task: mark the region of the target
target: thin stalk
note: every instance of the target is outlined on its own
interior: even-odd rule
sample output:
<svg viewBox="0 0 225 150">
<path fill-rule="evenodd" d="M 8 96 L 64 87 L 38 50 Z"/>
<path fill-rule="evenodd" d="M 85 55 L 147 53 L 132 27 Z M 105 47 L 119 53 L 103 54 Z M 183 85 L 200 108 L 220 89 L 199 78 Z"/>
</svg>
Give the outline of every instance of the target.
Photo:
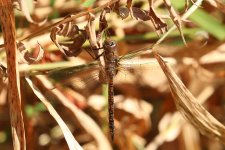
<svg viewBox="0 0 225 150">
<path fill-rule="evenodd" d="M 0 0 L 0 16 L 1 26 L 3 34 L 5 45 L 7 61 L 8 83 L 8 101 L 10 113 L 10 117 L 12 133 L 13 143 L 14 150 L 25 150 L 26 148 L 26 143 L 24 125 L 21 103 L 20 82 L 18 64 L 18 58 L 17 54 L 18 54 L 16 45 L 15 26 L 15 19 L 13 11 L 13 4 L 11 0 Z"/>
</svg>

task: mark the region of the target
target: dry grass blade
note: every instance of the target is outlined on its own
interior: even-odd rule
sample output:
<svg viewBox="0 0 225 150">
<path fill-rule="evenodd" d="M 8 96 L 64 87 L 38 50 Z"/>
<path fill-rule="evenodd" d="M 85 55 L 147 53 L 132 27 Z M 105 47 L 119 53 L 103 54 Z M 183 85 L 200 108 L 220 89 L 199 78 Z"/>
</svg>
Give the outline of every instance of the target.
<svg viewBox="0 0 225 150">
<path fill-rule="evenodd" d="M 79 109 L 70 101 L 57 89 L 56 89 L 48 91 L 52 94 L 57 97 L 58 100 L 67 108 L 72 111 L 74 116 L 76 117 L 87 132 L 92 135 L 95 140 L 96 140 L 98 147 L 99 150 L 110 150 L 112 149 L 109 142 L 106 137 L 103 133 L 100 128 L 92 118 L 87 115 Z M 37 76 L 37 79 L 42 82 L 46 89 L 53 89 L 53 85 L 44 76 Z"/>
<path fill-rule="evenodd" d="M 174 72 L 164 61 L 161 56 L 154 52 L 154 55 L 157 60 L 158 61 L 168 80 L 174 100 L 178 110 L 198 129 L 199 129 L 201 133 L 210 137 L 216 138 L 220 140 L 223 143 L 225 143 L 225 127 L 217 120 L 201 105 L 197 102 L 197 100 L 184 85 Z"/>
<path fill-rule="evenodd" d="M 1 26 L 3 34 L 5 45 L 7 60 L 8 85 L 8 101 L 10 113 L 10 117 L 12 132 L 14 150 L 25 150 L 26 148 L 26 143 L 24 125 L 23 116 L 21 108 L 21 101 L 20 86 L 20 82 L 18 66 L 18 54 L 16 45 L 15 26 L 15 20 L 13 12 L 12 3 L 11 1 L 7 0 L 0 0 L 0 16 Z"/>
<path fill-rule="evenodd" d="M 70 150 L 83 150 L 83 149 L 75 139 L 69 129 L 65 123 L 61 118 L 53 107 L 46 99 L 36 87 L 35 87 L 30 79 L 26 77 L 27 78 L 25 78 L 29 85 L 32 89 L 35 95 L 41 100 L 48 110 L 49 112 L 57 122 L 59 125 L 63 133 L 67 143 L 68 143 L 68 146 Z"/>
</svg>

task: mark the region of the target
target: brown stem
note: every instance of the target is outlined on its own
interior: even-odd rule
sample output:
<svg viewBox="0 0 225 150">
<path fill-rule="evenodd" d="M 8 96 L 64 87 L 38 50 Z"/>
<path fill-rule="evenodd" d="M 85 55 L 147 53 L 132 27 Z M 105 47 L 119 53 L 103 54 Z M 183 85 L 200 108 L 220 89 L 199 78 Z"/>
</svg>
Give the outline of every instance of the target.
<svg viewBox="0 0 225 150">
<path fill-rule="evenodd" d="M 18 68 L 17 55 L 16 41 L 15 34 L 15 23 L 12 4 L 11 0 L 0 0 L 0 16 L 1 26 L 3 34 L 4 39 L 7 58 L 7 62 L 8 82 L 8 101 L 10 112 L 11 124 L 14 150 L 25 150 L 26 148 L 24 125 L 22 113 L 21 108 L 21 103 L 20 84 Z"/>
</svg>

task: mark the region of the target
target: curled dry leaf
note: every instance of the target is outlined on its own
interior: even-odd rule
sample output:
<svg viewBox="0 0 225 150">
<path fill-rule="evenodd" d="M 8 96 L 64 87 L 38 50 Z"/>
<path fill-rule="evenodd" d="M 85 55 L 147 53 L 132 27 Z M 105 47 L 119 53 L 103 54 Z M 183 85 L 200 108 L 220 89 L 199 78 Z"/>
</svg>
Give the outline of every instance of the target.
<svg viewBox="0 0 225 150">
<path fill-rule="evenodd" d="M 49 112 L 59 125 L 64 135 L 66 141 L 70 150 L 83 150 L 83 149 L 76 140 L 69 129 L 65 123 L 59 115 L 51 104 L 51 103 L 47 101 L 47 100 L 42 94 L 35 86 L 30 79 L 26 77 L 27 78 L 25 78 L 29 85 L 32 89 L 34 93 L 42 102 L 46 107 Z"/>
<path fill-rule="evenodd" d="M 155 51 L 154 55 L 161 67 L 168 80 L 172 95 L 177 108 L 184 116 L 187 120 L 191 122 L 201 133 L 207 136 L 219 139 L 221 143 L 225 143 L 225 128 L 223 124 L 222 124 L 217 120 L 200 104 L 199 104 L 197 100 L 184 85 L 180 79 L 179 79 L 175 73 L 164 61 L 160 55 L 158 55 Z"/>
<path fill-rule="evenodd" d="M 6 99 L 4 97 L 3 99 L 4 96 L 5 91 L 6 93 L 6 87 L 7 87 L 5 82 L 4 82 L 7 76 L 7 68 L 0 63 L 0 105 L 5 102 L 2 102 Z M 3 98 L 1 95 L 3 94 Z"/>
<path fill-rule="evenodd" d="M 1 79 L 7 76 L 7 68 L 0 63 L 0 79 Z"/>
<path fill-rule="evenodd" d="M 132 7 L 132 12 L 134 17 L 138 20 L 139 19 L 145 21 L 147 21 L 151 19 L 150 15 L 149 17 L 149 12 L 140 8 L 134 7 Z"/>
<path fill-rule="evenodd" d="M 153 8 L 154 7 L 150 7 L 149 10 L 149 15 L 153 24 L 155 29 L 157 30 L 155 31 L 160 31 L 160 34 L 162 34 L 166 32 L 167 30 L 167 24 L 159 17 L 158 17 Z"/>
<path fill-rule="evenodd" d="M 113 6 L 113 11 L 117 13 L 122 19 L 124 19 L 128 17 L 130 13 L 128 12 L 133 11 L 129 8 L 131 8 L 132 0 L 128 0 L 127 2 L 127 6 L 123 7 L 125 6 L 120 6 L 119 1 L 115 3 L 114 8 Z"/>
<path fill-rule="evenodd" d="M 149 11 L 144 10 L 140 8 L 134 7 L 132 7 L 132 0 L 127 0 L 127 6 L 125 7 L 119 7 L 119 9 L 115 11 L 118 11 L 119 16 L 123 19 L 127 18 L 129 15 L 129 11 L 131 15 L 131 16 L 137 19 L 137 20 L 139 19 L 143 21 L 146 21 L 151 20 L 156 31 L 160 31 L 160 34 L 162 34 L 166 32 L 167 30 L 167 24 L 159 17 L 158 17 L 153 8 L 153 1 L 151 0 L 149 0 Z"/>
<path fill-rule="evenodd" d="M 24 0 L 14 0 L 15 3 L 16 1 L 19 5 L 19 8 L 24 14 L 27 20 L 32 23 L 37 24 L 40 26 L 44 24 L 47 20 L 47 18 L 40 22 L 37 22 L 32 19 L 27 5 L 26 3 L 28 3 Z"/>
<path fill-rule="evenodd" d="M 104 8 L 104 9 L 101 13 L 99 20 L 99 30 L 97 36 L 97 40 L 99 47 L 102 47 L 102 41 L 103 37 L 102 39 L 105 30 L 108 28 L 108 23 L 106 19 L 106 14 L 109 13 L 110 13 L 110 9 L 111 8 L 108 7 Z"/>
<path fill-rule="evenodd" d="M 186 43 L 182 29 L 182 21 L 180 17 L 176 12 L 174 8 L 172 6 L 170 0 L 164 0 L 164 4 L 165 4 L 170 14 L 170 16 L 172 20 L 177 27 L 177 28 L 179 31 L 183 41 L 185 45 L 187 45 Z"/>
<path fill-rule="evenodd" d="M 37 42 L 38 46 L 38 54 L 36 58 L 32 56 L 32 54 L 27 50 L 25 46 L 22 42 L 18 42 L 17 45 L 17 47 L 19 51 L 19 62 L 21 63 L 32 64 L 32 63 L 40 61 L 43 57 L 44 53 L 44 51 L 40 44 L 38 43 Z"/>
<path fill-rule="evenodd" d="M 152 21 L 154 28 L 157 30 L 155 31 L 160 31 L 161 34 L 165 33 L 167 30 L 167 25 L 163 20 L 159 18 L 152 7 L 151 6 L 150 11 L 147 11 L 140 8 L 135 7 L 131 7 L 130 10 L 131 15 L 138 20 L 139 19 L 143 21 L 146 21 L 151 20 L 151 23 Z M 123 15 L 125 19 L 125 16 L 126 18 L 127 13 L 125 8 L 121 8 L 120 11 L 121 15 L 120 13 L 121 18 Z"/>
<path fill-rule="evenodd" d="M 89 13 L 89 16 L 87 26 L 86 25 L 85 29 L 87 33 L 91 48 L 94 50 L 94 53 L 97 58 L 98 55 L 95 50 L 99 49 L 98 39 L 97 38 L 95 28 L 95 15 L 91 13 Z"/>
<path fill-rule="evenodd" d="M 159 18 L 155 12 L 154 8 L 153 7 L 153 0 L 148 0 L 149 6 L 149 15 L 154 27 L 156 30 L 156 31 L 160 31 L 160 34 L 162 34 L 166 32 L 167 30 L 167 25 L 160 17 Z"/>
<path fill-rule="evenodd" d="M 101 34 L 108 26 L 108 24 L 106 18 L 106 14 L 109 13 L 110 13 L 110 9 L 109 8 L 105 8 L 101 13 L 99 21 L 99 33 Z"/>
<path fill-rule="evenodd" d="M 50 37 L 51 39 L 63 54 L 69 57 L 74 57 L 78 56 L 81 52 L 82 50 L 81 48 L 84 43 L 86 40 L 86 32 L 85 34 L 84 30 L 80 30 L 77 25 L 76 25 L 71 21 L 63 24 L 61 24 L 53 28 L 51 31 Z M 70 39 L 65 43 L 61 42 L 58 41 L 57 36 L 63 36 Z"/>
</svg>

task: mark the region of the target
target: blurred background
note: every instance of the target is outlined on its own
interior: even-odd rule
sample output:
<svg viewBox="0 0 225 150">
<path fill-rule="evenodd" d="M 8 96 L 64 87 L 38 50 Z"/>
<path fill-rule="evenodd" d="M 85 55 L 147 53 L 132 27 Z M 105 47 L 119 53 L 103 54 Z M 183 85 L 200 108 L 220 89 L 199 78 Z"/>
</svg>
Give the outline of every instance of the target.
<svg viewBox="0 0 225 150">
<path fill-rule="evenodd" d="M 214 138 L 209 138 L 203 135 L 178 112 L 171 94 L 167 79 L 153 55 L 147 54 L 139 54 L 130 60 L 121 59 L 121 67 L 118 67 L 118 74 L 115 78 L 114 88 L 115 110 L 115 131 L 114 144 L 110 143 L 110 135 L 108 127 L 107 87 L 98 82 L 98 69 L 89 53 L 91 48 L 88 40 L 83 44 L 81 52 L 78 57 L 67 57 L 61 53 L 50 37 L 50 31 L 43 28 L 63 19 L 69 15 L 89 11 L 108 2 L 104 0 L 25 0 L 26 7 L 29 11 L 24 12 L 15 9 L 16 32 L 18 41 L 39 30 L 43 29 L 42 33 L 29 38 L 23 41 L 32 56 L 37 57 L 40 50 L 37 44 L 37 40 L 44 51 L 43 57 L 40 61 L 30 64 L 20 63 L 21 81 L 21 89 L 24 113 L 27 143 L 27 149 L 44 150 L 42 149 L 66 150 L 68 147 L 60 127 L 40 100 L 24 79 L 24 74 L 29 75 L 32 82 L 52 105 L 73 134 L 78 143 L 86 150 L 116 149 L 121 150 L 196 150 L 224 150 L 225 146 Z M 168 2 L 161 0 L 153 0 L 153 7 L 157 18 L 161 18 L 169 30 L 179 19 L 183 23 L 174 25 L 181 26 L 180 30 L 176 29 L 163 40 L 156 48 L 158 52 L 174 70 L 185 85 L 203 106 L 217 119 L 224 125 L 225 103 L 225 23 L 225 2 L 221 0 L 213 0 L 203 1 L 201 6 L 187 19 L 183 20 L 179 18 L 193 5 L 193 1 L 183 0 L 178 1 L 170 0 L 172 6 L 168 8 Z M 118 56 L 124 56 L 146 47 L 150 47 L 158 41 L 162 35 L 161 31 L 166 28 L 157 28 L 151 19 L 144 19 L 141 12 L 135 10 L 133 16 L 126 13 L 127 0 L 120 0 L 120 13 L 111 12 L 106 15 L 108 27 L 103 35 L 116 41 L 118 45 Z M 9 110 L 7 102 L 7 79 L 4 75 L 4 69 L 1 69 L 2 78 L 0 86 L 0 150 L 13 150 L 11 132 Z M 133 0 L 132 6 L 141 10 L 149 11 L 149 0 Z M 84 29 L 87 24 L 88 16 L 84 15 L 73 20 L 80 29 Z M 1 47 L 0 56 L 1 65 L 6 66 L 5 50 Z M 95 27 L 98 32 L 99 17 L 102 9 L 95 13 Z M 31 19 L 42 24 L 31 23 L 26 15 L 31 15 Z M 63 41 L 69 40 L 62 36 L 56 36 Z M 175 10 L 178 18 L 170 13 Z M 2 35 L 0 44 L 4 43 Z M 182 34 L 187 44 L 185 45 Z"/>
</svg>

